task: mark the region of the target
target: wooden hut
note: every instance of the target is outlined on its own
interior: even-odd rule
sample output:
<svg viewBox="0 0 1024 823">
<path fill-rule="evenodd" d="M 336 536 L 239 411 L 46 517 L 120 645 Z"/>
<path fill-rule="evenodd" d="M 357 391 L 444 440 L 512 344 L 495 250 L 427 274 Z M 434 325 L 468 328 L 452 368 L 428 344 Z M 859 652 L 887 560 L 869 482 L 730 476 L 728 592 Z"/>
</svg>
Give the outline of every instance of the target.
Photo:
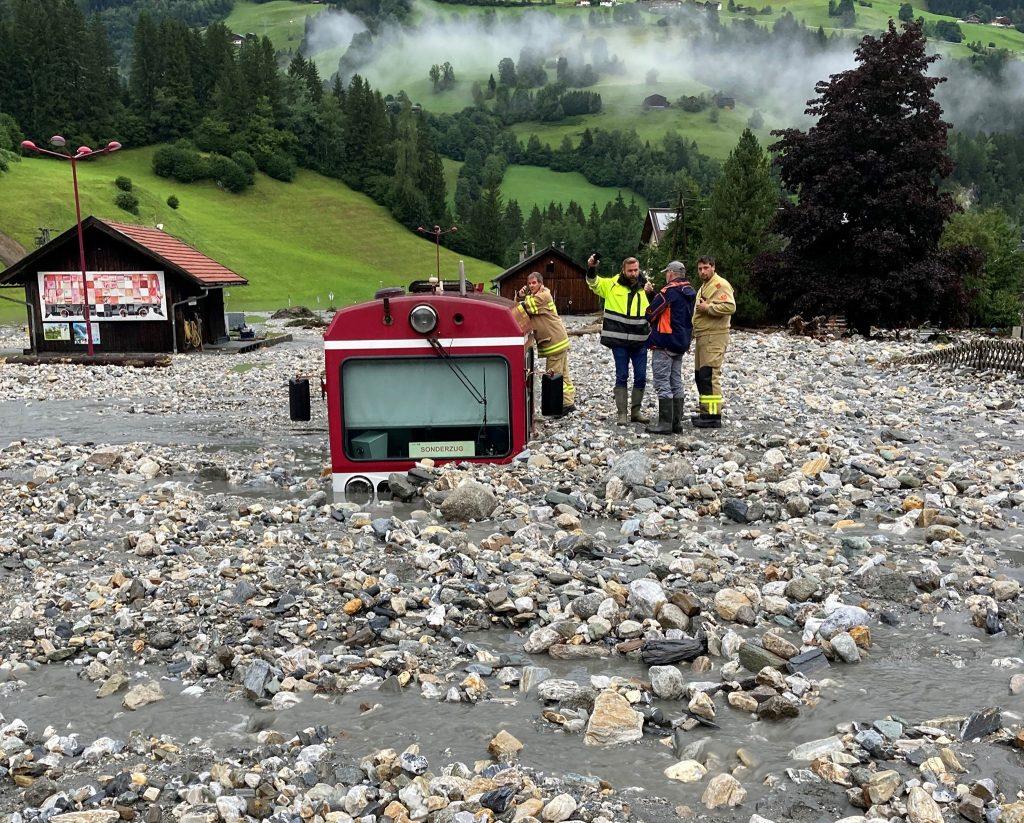
<svg viewBox="0 0 1024 823">
<path fill-rule="evenodd" d="M 650 245 L 657 246 L 661 241 L 671 222 L 676 219 L 677 210 L 668 208 L 649 208 L 642 231 L 640 244 L 641 248 Z"/>
<path fill-rule="evenodd" d="M 161 353 L 186 350 L 227 338 L 223 293 L 225 287 L 247 285 L 246 279 L 160 229 L 103 220 L 90 216 L 83 221 L 89 310 L 94 349 L 102 354 Z M 31 334 L 31 353 L 70 353 L 86 351 L 83 286 L 76 227 L 72 227 L 0 272 L 0 288 L 22 287 Z"/>
<path fill-rule="evenodd" d="M 564 250 L 552 245 L 528 255 L 524 251 L 519 262 L 505 271 L 492 281 L 502 297 L 515 300 L 517 291 L 526 284 L 530 272 L 538 272 L 543 276 L 545 284 L 551 291 L 560 314 L 582 314 L 596 312 L 600 307 L 600 300 L 588 287 L 585 281 L 586 267 L 571 258 Z"/>
</svg>

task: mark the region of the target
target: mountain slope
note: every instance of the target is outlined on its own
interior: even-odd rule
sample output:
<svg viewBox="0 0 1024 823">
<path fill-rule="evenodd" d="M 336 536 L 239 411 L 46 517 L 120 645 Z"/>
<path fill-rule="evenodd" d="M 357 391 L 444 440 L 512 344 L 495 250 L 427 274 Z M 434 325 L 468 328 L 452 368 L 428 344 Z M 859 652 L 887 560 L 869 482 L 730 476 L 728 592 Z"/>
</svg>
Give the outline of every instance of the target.
<svg viewBox="0 0 1024 823">
<path fill-rule="evenodd" d="M 327 307 L 332 290 L 335 304 L 342 305 L 370 297 L 381 285 L 404 285 L 414 278 L 430 276 L 436 268 L 433 245 L 400 227 L 384 208 L 339 182 L 302 170 L 293 183 L 281 183 L 260 174 L 253 188 L 240 195 L 229 194 L 211 183 L 185 184 L 155 176 L 150 168 L 153 147 L 121 152 L 79 166 L 84 216 L 89 214 L 148 225 L 162 224 L 166 230 L 250 279 L 249 287 L 230 290 L 229 308 L 274 309 L 291 303 Z M 0 176 L 0 231 L 30 249 L 40 226 L 63 230 L 75 222 L 69 168 L 52 160 L 25 159 Z M 114 179 L 121 174 L 130 178 L 141 204 L 138 218 L 114 206 Z M 488 280 L 500 270 L 494 265 L 464 257 L 469 280 Z M 442 275 L 455 276 L 459 255 L 442 249 Z M 180 199 L 180 209 L 172 210 L 165 202 L 172 192 Z M 6 319 L 21 311 L 9 304 L 0 308 Z"/>
</svg>

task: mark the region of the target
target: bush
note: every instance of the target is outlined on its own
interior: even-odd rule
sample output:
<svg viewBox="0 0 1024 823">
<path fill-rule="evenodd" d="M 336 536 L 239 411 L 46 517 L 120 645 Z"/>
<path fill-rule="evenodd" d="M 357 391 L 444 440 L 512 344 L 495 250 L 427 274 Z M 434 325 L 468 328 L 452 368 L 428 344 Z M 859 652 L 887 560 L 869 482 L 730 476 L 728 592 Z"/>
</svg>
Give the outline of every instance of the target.
<svg viewBox="0 0 1024 823">
<path fill-rule="evenodd" d="M 286 182 L 290 182 L 294 179 L 296 172 L 296 163 L 292 157 L 282 152 L 275 152 L 268 157 L 264 165 L 263 171 L 272 178 Z"/>
<path fill-rule="evenodd" d="M 167 205 L 172 209 L 178 209 L 180 202 L 178 198 L 172 193 L 166 200 Z"/>
<path fill-rule="evenodd" d="M 251 154 L 243 150 L 239 150 L 234 152 L 231 156 L 232 160 L 241 167 L 248 177 L 250 184 L 254 181 L 255 173 L 257 169 L 257 164 Z"/>
<path fill-rule="evenodd" d="M 139 210 L 139 202 L 137 197 L 133 194 L 127 191 L 122 191 L 117 194 L 114 202 L 119 208 L 132 214 L 137 215 Z"/>
<path fill-rule="evenodd" d="M 210 178 L 231 192 L 238 193 L 253 183 L 252 173 L 247 168 L 256 169 L 251 157 L 243 152 L 235 152 L 240 161 L 219 154 L 203 155 L 187 142 L 180 142 L 172 146 L 163 146 L 155 152 L 153 158 L 153 168 L 156 175 L 172 178 L 183 183 L 189 183 Z"/>
<path fill-rule="evenodd" d="M 218 184 L 233 193 L 241 193 L 250 183 L 250 178 L 238 163 L 231 159 L 222 155 L 212 155 L 209 159 L 210 175 Z"/>
<path fill-rule="evenodd" d="M 131 193 L 133 186 L 131 179 L 125 176 L 118 176 L 115 180 L 115 186 L 122 191 Z"/>
<path fill-rule="evenodd" d="M 163 177 L 171 177 L 173 172 L 176 158 L 178 153 L 178 148 L 171 146 L 162 146 L 155 151 L 152 160 L 153 170 L 156 175 Z"/>
</svg>

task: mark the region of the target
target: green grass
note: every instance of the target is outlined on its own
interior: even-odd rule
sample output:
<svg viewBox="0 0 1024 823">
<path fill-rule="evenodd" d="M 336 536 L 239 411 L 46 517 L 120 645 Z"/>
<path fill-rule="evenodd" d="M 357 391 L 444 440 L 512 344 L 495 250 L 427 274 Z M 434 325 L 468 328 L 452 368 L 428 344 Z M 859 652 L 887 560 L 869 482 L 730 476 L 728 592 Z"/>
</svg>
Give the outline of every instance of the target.
<svg viewBox="0 0 1024 823">
<path fill-rule="evenodd" d="M 575 172 L 556 172 L 544 167 L 513 165 L 508 167 L 501 187 L 504 198 L 517 200 L 524 215 L 528 215 L 534 204 L 543 208 L 553 201 L 567 204 L 573 199 L 588 212 L 592 203 L 597 203 L 600 210 L 607 203 L 615 199 L 620 190 L 611 188 L 597 186 L 587 181 L 582 174 Z M 628 190 L 620 191 L 627 203 L 632 197 L 643 210 L 647 208 L 646 201 L 638 195 Z"/>
<path fill-rule="evenodd" d="M 230 288 L 226 306 L 232 310 L 271 310 L 291 303 L 328 307 L 328 292 L 335 292 L 334 304 L 342 306 L 370 297 L 380 285 L 403 285 L 434 270 L 433 244 L 400 227 L 384 208 L 339 182 L 302 170 L 293 183 L 283 183 L 259 174 L 255 186 L 240 195 L 231 194 L 208 182 L 188 185 L 155 176 L 151 169 L 152 148 L 124 151 L 79 167 L 83 214 L 149 225 L 164 224 L 164 229 L 251 280 L 249 287 Z M 25 159 L 0 176 L 0 230 L 30 249 L 39 226 L 66 228 L 75 222 L 68 166 L 45 160 Z M 140 203 L 140 217 L 131 216 L 114 206 L 114 177 L 130 176 Z M 469 279 L 488 280 L 500 271 L 495 265 L 465 257 Z M 442 270 L 454 274 L 459 255 L 442 249 Z M 23 309 L 1 300 L 6 319 L 23 317 Z M 172 192 L 180 198 L 179 210 L 171 210 L 164 202 Z"/>
<path fill-rule="evenodd" d="M 224 22 L 232 32 L 243 35 L 250 33 L 269 37 L 277 50 L 298 49 L 303 37 L 306 16 L 323 12 L 325 6 L 321 4 L 294 2 L 294 0 L 274 0 L 264 3 L 257 3 L 246 0 L 236 0 L 231 13 Z"/>
</svg>

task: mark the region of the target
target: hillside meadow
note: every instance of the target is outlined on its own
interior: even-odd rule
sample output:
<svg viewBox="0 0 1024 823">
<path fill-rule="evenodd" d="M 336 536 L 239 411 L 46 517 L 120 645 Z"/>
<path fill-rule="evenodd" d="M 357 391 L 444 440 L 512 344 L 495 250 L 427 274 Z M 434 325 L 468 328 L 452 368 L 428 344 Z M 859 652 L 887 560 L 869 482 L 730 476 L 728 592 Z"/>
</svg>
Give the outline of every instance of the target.
<svg viewBox="0 0 1024 823">
<path fill-rule="evenodd" d="M 124 151 L 79 165 L 83 214 L 162 227 L 250 280 L 250 286 L 231 290 L 227 302 L 231 309 L 270 310 L 293 303 L 327 307 L 331 291 L 338 306 L 368 298 L 381 285 L 402 285 L 435 272 L 435 256 L 432 244 L 399 226 L 384 208 L 339 182 L 301 169 L 292 183 L 282 183 L 258 173 L 254 187 L 237 196 L 209 182 L 184 184 L 154 175 L 150 166 L 154 147 Z M 64 163 L 26 158 L 0 176 L 0 230 L 31 250 L 40 225 L 63 230 L 75 222 L 69 169 Z M 114 179 L 121 174 L 130 178 L 141 209 L 137 217 L 114 206 Z M 464 258 L 470 280 L 488 280 L 501 271 L 497 266 L 470 258 Z M 442 274 L 455 277 L 460 256 L 442 249 Z M 18 319 L 24 310 L 0 300 L 0 317 Z M 170 193 L 178 197 L 181 205 L 176 211 L 165 204 Z"/>
</svg>

